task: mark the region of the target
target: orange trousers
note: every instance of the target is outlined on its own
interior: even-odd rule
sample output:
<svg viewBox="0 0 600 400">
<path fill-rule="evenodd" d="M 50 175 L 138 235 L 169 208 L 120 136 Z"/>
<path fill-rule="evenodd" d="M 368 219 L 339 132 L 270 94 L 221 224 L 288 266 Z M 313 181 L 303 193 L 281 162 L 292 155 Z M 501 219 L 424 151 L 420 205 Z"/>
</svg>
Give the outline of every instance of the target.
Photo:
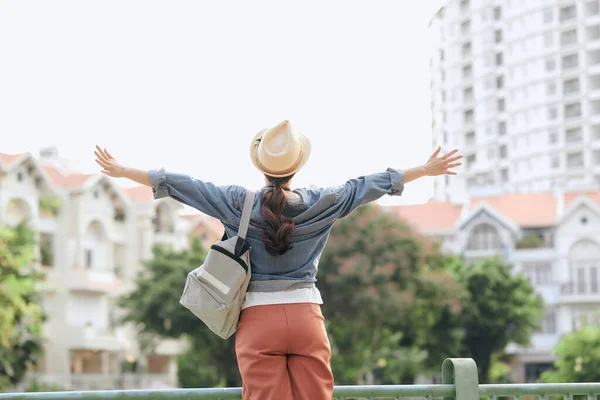
<svg viewBox="0 0 600 400">
<path fill-rule="evenodd" d="M 242 394 L 243 400 L 332 400 L 334 381 L 330 366 L 331 350 L 319 304 L 299 303 L 256 306 L 250 307 L 242 311 L 236 337 L 236 352 L 243 383 Z"/>
</svg>

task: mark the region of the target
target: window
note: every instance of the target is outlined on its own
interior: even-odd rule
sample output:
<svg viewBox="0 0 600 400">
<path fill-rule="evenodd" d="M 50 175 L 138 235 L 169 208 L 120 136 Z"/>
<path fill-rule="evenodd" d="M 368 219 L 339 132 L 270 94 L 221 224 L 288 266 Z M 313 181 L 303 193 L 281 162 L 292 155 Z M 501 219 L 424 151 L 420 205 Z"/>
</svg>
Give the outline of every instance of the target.
<svg viewBox="0 0 600 400">
<path fill-rule="evenodd" d="M 468 87 L 464 89 L 464 94 L 463 92 L 465 102 L 469 102 L 473 100 L 473 89 L 472 87 Z"/>
<path fill-rule="evenodd" d="M 498 6 L 494 8 L 494 14 L 493 12 L 494 17 L 494 20 L 501 20 L 502 16 L 502 11 L 501 7 Z"/>
<path fill-rule="evenodd" d="M 488 159 L 494 159 L 496 153 L 495 152 L 495 148 L 489 148 L 487 152 L 487 155 Z"/>
<path fill-rule="evenodd" d="M 569 5 L 571 6 L 562 7 L 559 14 L 560 16 L 560 22 L 565 22 L 576 18 L 576 6 L 574 5 Z"/>
<path fill-rule="evenodd" d="M 495 43 L 499 43 L 502 42 L 503 38 L 503 35 L 502 30 L 496 30 L 495 33 L 494 37 L 495 39 Z"/>
<path fill-rule="evenodd" d="M 467 156 L 465 160 L 466 160 L 466 167 L 469 168 L 476 162 L 476 154 L 471 154 Z"/>
<path fill-rule="evenodd" d="M 506 122 L 504 121 L 500 121 L 498 124 L 498 133 L 501 137 L 502 136 L 506 134 Z"/>
<path fill-rule="evenodd" d="M 44 233 L 40 233 L 40 256 L 41 260 L 40 261 L 42 266 L 50 267 L 54 265 L 54 248 L 53 244 L 54 242 L 54 238 L 52 234 Z"/>
<path fill-rule="evenodd" d="M 474 111 L 472 110 L 466 110 L 464 113 L 464 123 L 467 124 L 473 123 L 474 117 Z"/>
<path fill-rule="evenodd" d="M 552 283 L 552 264 L 549 262 L 527 262 L 523 263 L 522 270 L 524 276 L 534 285 L 546 285 Z"/>
<path fill-rule="evenodd" d="M 499 149 L 499 156 L 502 160 L 503 159 L 507 158 L 507 145 L 501 145 Z"/>
<path fill-rule="evenodd" d="M 507 183 L 509 180 L 509 172 L 507 168 L 503 168 L 501 171 L 501 178 L 503 183 Z"/>
<path fill-rule="evenodd" d="M 562 57 L 562 68 L 566 70 L 567 69 L 577 68 L 578 66 L 578 54 L 576 53 L 574 54 L 566 55 Z"/>
<path fill-rule="evenodd" d="M 558 115 L 557 112 L 557 108 L 556 106 L 552 106 L 548 108 L 548 118 L 549 120 L 553 120 L 557 119 Z"/>
<path fill-rule="evenodd" d="M 469 236 L 467 248 L 470 250 L 498 250 L 502 249 L 502 242 L 499 235 L 497 230 L 492 225 L 486 224 L 480 224 L 473 228 Z"/>
<path fill-rule="evenodd" d="M 544 24 L 548 24 L 552 22 L 553 20 L 553 13 L 552 9 L 548 9 L 543 11 L 543 18 Z"/>
<path fill-rule="evenodd" d="M 92 268 L 93 262 L 93 251 L 90 249 L 85 249 L 85 268 L 88 269 Z"/>
<path fill-rule="evenodd" d="M 563 83 L 563 90 L 564 94 L 570 94 L 579 92 L 580 89 L 579 80 L 578 78 L 572 78 L 574 79 L 565 80 Z"/>
<path fill-rule="evenodd" d="M 556 144 L 558 141 L 558 132 L 555 130 L 551 130 L 548 135 L 548 140 L 550 144 Z"/>
<path fill-rule="evenodd" d="M 570 105 L 565 105 L 564 109 L 565 115 L 565 119 L 570 119 L 577 118 L 581 116 L 581 105 L 578 101 L 577 103 L 569 104 Z"/>
<path fill-rule="evenodd" d="M 463 79 L 467 79 L 472 77 L 472 69 L 471 65 L 467 65 L 463 67 L 462 71 L 463 75 Z"/>
<path fill-rule="evenodd" d="M 552 95 L 556 93 L 556 83 L 554 82 L 548 82 L 546 86 L 546 91 L 547 95 Z"/>
<path fill-rule="evenodd" d="M 543 318 L 540 322 L 539 331 L 541 333 L 550 334 L 554 334 L 557 332 L 556 311 L 555 309 L 547 309 Z"/>
<path fill-rule="evenodd" d="M 582 141 L 582 133 L 581 128 L 577 127 L 566 130 L 565 135 L 565 142 L 568 143 L 573 143 Z"/>
<path fill-rule="evenodd" d="M 556 65 L 554 58 L 547 58 L 545 62 L 545 67 L 547 72 L 553 71 L 555 69 Z"/>
<path fill-rule="evenodd" d="M 561 33 L 561 46 L 572 45 L 576 43 L 577 43 L 577 32 L 576 28 L 571 30 L 565 31 Z"/>
<path fill-rule="evenodd" d="M 463 58 L 464 57 L 466 57 L 470 55 L 471 53 L 471 44 L 472 43 L 468 42 L 464 44 L 463 43 L 461 50 Z"/>
<path fill-rule="evenodd" d="M 461 24 L 461 32 L 463 35 L 467 35 L 470 31 L 471 29 L 471 25 L 469 20 L 465 21 Z"/>
<path fill-rule="evenodd" d="M 584 166 L 584 159 L 583 152 L 577 152 L 573 153 L 567 154 L 567 168 L 570 169 L 579 168 Z"/>
<path fill-rule="evenodd" d="M 504 87 L 504 80 L 503 76 L 498 76 L 496 79 L 496 87 L 499 89 Z"/>
<path fill-rule="evenodd" d="M 551 157 L 551 168 L 556 169 L 558 169 L 560 166 L 560 160 L 559 156 L 555 155 Z"/>
<path fill-rule="evenodd" d="M 474 145 L 475 143 L 475 132 L 473 131 L 469 132 L 465 135 L 465 141 L 466 145 Z"/>
<path fill-rule="evenodd" d="M 503 54 L 501 53 L 496 53 L 496 65 L 500 66 L 501 65 L 503 64 Z"/>
<path fill-rule="evenodd" d="M 595 40 L 599 38 L 600 38 L 600 25 L 593 25 L 595 26 L 590 26 L 586 28 L 586 33 L 588 41 L 589 40 Z"/>
<path fill-rule="evenodd" d="M 497 100 L 497 108 L 498 112 L 504 112 L 505 110 L 505 100 L 502 98 Z"/>
</svg>

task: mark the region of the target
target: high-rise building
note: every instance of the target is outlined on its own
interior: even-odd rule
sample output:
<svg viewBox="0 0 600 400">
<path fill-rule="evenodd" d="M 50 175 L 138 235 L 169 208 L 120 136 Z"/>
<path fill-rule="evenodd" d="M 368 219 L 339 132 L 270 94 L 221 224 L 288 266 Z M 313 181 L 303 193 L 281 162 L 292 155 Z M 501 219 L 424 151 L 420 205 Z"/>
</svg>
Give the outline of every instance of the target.
<svg viewBox="0 0 600 400">
<path fill-rule="evenodd" d="M 459 147 L 465 155 L 463 171 L 455 178 L 440 177 L 435 180 L 435 199 L 463 201 L 467 195 L 491 195 L 503 193 L 547 191 L 557 189 L 597 189 L 600 185 L 600 6 L 598 0 L 449 0 L 432 18 L 430 25 L 433 40 L 430 59 L 433 145 L 444 148 Z"/>
</svg>

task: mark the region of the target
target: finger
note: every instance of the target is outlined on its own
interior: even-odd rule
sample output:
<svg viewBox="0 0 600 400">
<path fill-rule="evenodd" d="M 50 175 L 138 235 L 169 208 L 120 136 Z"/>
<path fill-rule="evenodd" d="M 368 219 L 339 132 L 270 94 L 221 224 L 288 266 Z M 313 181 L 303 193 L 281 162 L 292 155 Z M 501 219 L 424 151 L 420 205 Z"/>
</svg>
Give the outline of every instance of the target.
<svg viewBox="0 0 600 400">
<path fill-rule="evenodd" d="M 106 157 L 103 156 L 103 154 L 97 151 L 94 152 L 94 153 L 98 159 L 105 161 L 107 161 Z"/>
<path fill-rule="evenodd" d="M 104 148 L 104 151 L 105 153 L 108 157 L 108 159 L 113 159 L 114 157 L 110 154 L 106 148 Z"/>
<path fill-rule="evenodd" d="M 454 162 L 463 158 L 463 155 L 458 155 L 460 156 L 456 156 L 448 159 L 446 161 L 450 163 Z"/>
<path fill-rule="evenodd" d="M 106 170 L 109 170 L 110 169 L 110 165 L 104 162 L 97 160 L 96 159 L 97 164 L 101 167 Z"/>
<path fill-rule="evenodd" d="M 97 149 L 100 153 L 105 159 L 108 159 L 107 155 L 103 152 L 105 151 L 97 145 L 96 146 Z"/>
<path fill-rule="evenodd" d="M 446 173 L 444 174 L 449 175 L 457 175 L 457 173 L 453 171 L 446 171 Z"/>
<path fill-rule="evenodd" d="M 441 158 L 445 160 L 449 158 L 454 154 L 458 152 L 458 149 L 455 149 L 451 151 L 443 156 L 443 157 Z"/>
<path fill-rule="evenodd" d="M 441 150 L 441 146 L 438 146 L 438 147 L 431 156 L 431 158 L 433 158 L 437 157 Z"/>
<path fill-rule="evenodd" d="M 447 168 L 448 169 L 454 168 L 459 166 L 463 164 L 461 163 L 452 163 L 448 165 Z"/>
</svg>

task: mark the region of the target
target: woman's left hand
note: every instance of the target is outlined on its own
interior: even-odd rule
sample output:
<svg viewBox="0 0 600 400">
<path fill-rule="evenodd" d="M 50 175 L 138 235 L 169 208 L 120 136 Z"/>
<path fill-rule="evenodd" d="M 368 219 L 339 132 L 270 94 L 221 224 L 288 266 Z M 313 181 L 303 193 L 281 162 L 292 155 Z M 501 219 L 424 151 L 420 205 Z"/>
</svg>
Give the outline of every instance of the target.
<svg viewBox="0 0 600 400">
<path fill-rule="evenodd" d="M 455 154 L 459 151 L 455 149 L 440 157 L 439 156 L 440 150 L 441 152 L 441 147 L 438 147 L 434 153 L 430 157 L 424 166 L 425 175 L 429 176 L 450 175 L 456 175 L 457 173 L 451 170 L 463 164 L 457 161 L 463 158 L 464 156 Z"/>
</svg>

